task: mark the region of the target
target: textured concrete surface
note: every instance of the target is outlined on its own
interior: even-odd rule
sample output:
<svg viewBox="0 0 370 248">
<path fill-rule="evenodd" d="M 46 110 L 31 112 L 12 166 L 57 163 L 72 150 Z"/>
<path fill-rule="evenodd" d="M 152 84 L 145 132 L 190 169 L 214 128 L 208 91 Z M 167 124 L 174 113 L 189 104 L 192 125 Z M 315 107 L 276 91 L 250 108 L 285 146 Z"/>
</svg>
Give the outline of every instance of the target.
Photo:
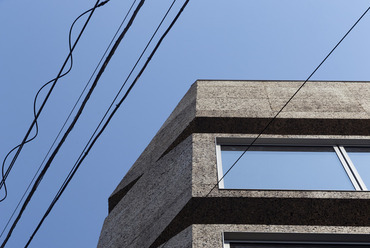
<svg viewBox="0 0 370 248">
<path fill-rule="evenodd" d="M 370 211 L 370 199 L 345 199 L 303 198 L 281 198 L 255 197 L 251 198 L 245 197 L 200 197 L 198 198 L 192 198 L 171 222 L 157 239 L 154 247 L 158 246 L 188 226 L 196 224 L 243 224 L 247 225 L 254 224 L 279 225 L 303 225 L 326 226 L 347 226 L 355 229 L 360 226 L 366 226 L 370 227 L 370 218 L 368 214 Z M 193 235 L 197 234 L 193 231 Z"/>
<path fill-rule="evenodd" d="M 304 82 L 298 81 L 198 81 L 197 108 L 196 116 L 219 117 L 273 117 L 302 84 Z M 369 82 L 319 82 L 314 81 L 307 82 L 300 92 L 296 95 L 279 116 L 279 118 L 306 118 L 369 119 L 370 113 L 368 104 L 370 97 Z"/>
<path fill-rule="evenodd" d="M 276 114 L 295 91 L 304 82 L 294 81 L 214 81 L 200 80 L 192 86 L 145 150 L 125 176 L 109 199 L 109 214 L 105 221 L 97 247 L 222 247 L 222 232 L 242 231 L 261 232 L 370 233 L 370 192 L 338 191 L 254 190 L 232 190 L 218 189 L 217 182 L 216 140 L 226 142 L 233 139 L 245 142 L 254 138 Z M 370 82 L 309 82 L 286 107 L 257 142 L 276 143 L 287 141 L 296 144 L 333 144 L 370 145 Z"/>
<path fill-rule="evenodd" d="M 99 241 L 98 247 L 149 247 L 155 240 L 191 197 L 191 155 L 192 151 L 191 146 L 192 141 L 190 137 L 157 162 L 148 165 L 147 170 L 136 183 L 113 209 L 105 220 Z"/>
<path fill-rule="evenodd" d="M 164 247 L 170 248 L 168 247 L 175 248 L 189 248 L 193 247 L 192 240 L 193 242 L 192 235 L 192 227 L 190 226 L 188 227 L 176 235 L 166 242 L 159 246 L 159 248 L 166 248 Z"/>
<path fill-rule="evenodd" d="M 189 123 L 195 116 L 195 106 L 196 84 L 194 84 L 189 90 L 169 117 L 157 133 L 156 135 L 134 164 L 127 173 L 124 178 L 120 183 L 112 194 L 111 197 L 123 189 L 130 183 L 141 175 L 147 170 L 148 164 L 150 164 L 154 161 L 158 160 L 160 156 L 168 147 L 181 133 Z"/>
</svg>

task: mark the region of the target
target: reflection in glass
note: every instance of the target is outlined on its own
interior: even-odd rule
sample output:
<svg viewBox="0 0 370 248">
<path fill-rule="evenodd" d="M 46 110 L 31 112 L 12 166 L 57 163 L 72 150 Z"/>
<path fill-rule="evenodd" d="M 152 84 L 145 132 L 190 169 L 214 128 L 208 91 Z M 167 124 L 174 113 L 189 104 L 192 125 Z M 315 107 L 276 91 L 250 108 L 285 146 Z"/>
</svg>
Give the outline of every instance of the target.
<svg viewBox="0 0 370 248">
<path fill-rule="evenodd" d="M 227 189 L 281 189 L 304 190 L 355 190 L 352 184 L 332 147 L 299 147 L 253 146 L 244 155 L 228 174 L 224 177 L 224 187 Z M 224 173 L 228 170 L 243 152 L 247 148 L 244 146 L 221 146 L 222 168 Z"/>
<path fill-rule="evenodd" d="M 357 148 L 347 147 L 345 148 L 351 160 L 355 166 L 361 177 L 368 189 L 370 189 L 370 149 L 368 148 Z"/>
</svg>

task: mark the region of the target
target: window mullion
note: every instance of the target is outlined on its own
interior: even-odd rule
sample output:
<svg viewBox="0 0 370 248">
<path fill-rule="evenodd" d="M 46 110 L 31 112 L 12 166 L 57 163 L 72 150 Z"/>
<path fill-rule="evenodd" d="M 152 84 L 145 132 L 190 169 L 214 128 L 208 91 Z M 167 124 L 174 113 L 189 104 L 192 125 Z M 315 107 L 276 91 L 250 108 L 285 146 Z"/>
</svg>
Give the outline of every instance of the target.
<svg viewBox="0 0 370 248">
<path fill-rule="evenodd" d="M 339 146 L 340 151 L 350 168 L 353 174 L 356 179 L 356 180 L 360 186 L 362 190 L 368 190 L 366 186 L 361 177 L 352 161 L 345 150 L 346 149 L 342 146 Z"/>
<path fill-rule="evenodd" d="M 353 171 L 350 167 L 350 166 L 347 162 L 343 154 L 338 146 L 333 146 L 334 149 L 341 163 L 347 174 L 350 179 L 351 183 L 352 183 L 356 190 L 362 190 L 362 188 L 358 182 Z"/>
</svg>

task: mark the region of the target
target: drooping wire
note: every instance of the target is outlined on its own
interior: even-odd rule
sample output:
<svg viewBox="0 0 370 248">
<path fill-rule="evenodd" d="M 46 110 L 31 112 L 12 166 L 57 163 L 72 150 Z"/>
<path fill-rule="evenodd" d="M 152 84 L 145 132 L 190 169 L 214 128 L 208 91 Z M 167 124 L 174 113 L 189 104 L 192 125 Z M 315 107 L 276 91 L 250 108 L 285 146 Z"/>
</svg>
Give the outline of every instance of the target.
<svg viewBox="0 0 370 248">
<path fill-rule="evenodd" d="M 96 8 L 100 7 L 106 4 L 109 0 L 104 1 L 99 4 L 99 0 L 97 1 L 94 7 L 86 11 L 76 18 L 72 25 L 70 29 L 69 36 L 71 36 L 71 32 L 73 27 L 77 20 L 87 13 L 91 12 L 72 47 L 69 42 L 69 53 L 65 61 L 56 78 L 52 79 L 41 87 L 37 93 L 34 100 L 34 118 L 31 125 L 21 143 L 12 149 L 5 157 L 3 161 L 2 168 L 2 179 L 0 183 L 0 190 L 4 186 L 5 193 L 4 197 L 0 199 L 0 203 L 1 202 L 6 199 L 7 195 L 7 189 L 5 184 L 5 180 L 6 180 L 16 161 L 24 145 L 29 142 L 36 138 L 38 131 L 38 127 L 37 120 L 43 109 L 45 105 L 59 78 L 60 78 L 68 74 L 72 67 L 73 63 L 72 53 L 86 27 L 90 20 L 90 19 Z M 42 89 L 51 83 L 53 83 L 40 107 L 36 113 L 36 104 L 38 96 Z M 4 174 L 6 160 L 11 153 L 17 149 L 18 149 L 12 160 L 5 173 Z M 28 139 L 28 137 L 33 129 L 35 125 L 36 129 L 36 133 L 32 138 Z M 63 73 L 64 69 L 67 64 L 70 59 L 70 67 L 67 72 Z"/>
<path fill-rule="evenodd" d="M 35 127 L 35 133 L 33 137 L 27 140 L 24 144 L 25 144 L 33 140 L 37 137 L 39 129 L 37 120 L 36 115 L 36 105 L 38 97 L 38 96 L 43 89 L 52 82 L 56 80 L 58 78 L 54 78 L 46 83 L 39 89 L 34 98 L 33 107 L 33 113 L 35 120 L 36 118 Z M 4 170 L 6 161 L 8 157 L 13 151 L 21 146 L 21 143 L 10 150 L 5 157 L 2 164 L 2 180 L 0 183 L 0 189 L 2 184 L 4 185 L 5 196 L 1 199 L 0 198 L 0 202 L 6 199 L 7 195 L 7 188 L 5 183 L 5 179 L 8 175 L 10 171 L 9 169 L 4 175 Z M 74 25 L 78 19 L 93 9 L 91 8 L 91 9 L 86 11 L 78 17 L 75 20 L 71 26 L 69 32 L 69 53 L 72 55 L 68 58 L 70 59 L 70 64 L 69 68 L 66 72 L 59 76 L 59 78 L 61 78 L 68 74 L 71 70 L 73 66 L 73 57 L 71 43 L 71 33 Z"/>
<path fill-rule="evenodd" d="M 267 124 L 262 130 L 253 140 L 250 144 L 248 144 L 243 152 L 226 172 L 217 182 L 205 196 L 205 198 L 209 196 L 211 193 L 219 184 L 231 170 L 245 154 L 255 143 L 260 137 L 267 129 L 278 116 L 286 107 L 290 102 L 299 92 L 306 84 L 322 65 L 330 56 L 342 42 L 355 27 L 367 13 L 370 9 L 370 7 L 368 7 L 365 11 L 352 26 L 340 40 L 334 47 L 325 57 L 320 63 L 308 77 L 298 88 L 294 93 L 286 102 L 274 116 Z M 194 211 L 199 207 L 201 203 L 199 203 L 194 207 Z M 168 242 L 170 240 L 168 240 L 163 244 L 162 248 L 164 248 Z"/>
<path fill-rule="evenodd" d="M 22 196 L 17 205 L 13 211 L 7 222 L 0 235 L 0 239 L 1 238 L 18 208 L 23 200 L 25 196 L 32 184 L 38 174 L 51 151 L 62 132 L 67 123 L 71 116 L 77 106 L 78 103 L 82 97 L 87 88 L 96 72 L 99 67 L 112 44 L 126 20 L 137 0 L 134 0 L 132 4 L 126 14 L 109 44 L 101 58 L 99 62 L 95 68 L 87 83 L 84 88 L 70 112 L 64 123 L 58 133 L 43 160 L 37 170 L 28 186 Z M 69 35 L 69 41 L 71 45 L 71 35 Z"/>
<path fill-rule="evenodd" d="M 94 137 L 105 118 L 125 85 L 139 62 L 153 39 L 170 11 L 177 0 L 174 0 L 169 8 L 152 36 L 129 74 L 103 117 L 81 153 L 62 185 L 37 226 L 28 241 L 25 247 L 28 247 L 31 242 L 46 218 L 53 208 L 56 203 L 59 199 L 82 163 L 97 140 L 103 132 L 118 109 L 130 92 L 133 87 L 136 83 L 146 68 L 152 58 L 159 47 L 161 43 L 177 20 L 186 6 L 188 1 L 184 5 L 181 9 L 165 32 L 157 43 L 155 47 L 137 76 L 124 96 L 116 106 L 114 110 L 110 115 L 103 127 L 95 138 Z"/>
<path fill-rule="evenodd" d="M 33 113 L 35 120 L 36 118 L 35 127 L 35 133 L 33 137 L 27 140 L 24 144 L 25 144 L 33 140 L 37 137 L 39 129 L 36 115 L 36 105 L 38 97 L 38 96 L 43 89 L 52 82 L 54 82 L 57 78 L 54 78 L 43 85 L 38 91 L 34 99 L 33 108 Z M 69 59 L 70 59 L 70 66 L 68 70 L 64 73 L 58 77 L 59 78 L 61 78 L 68 74 L 71 70 L 73 66 L 73 58 L 71 42 L 71 33 L 74 25 L 77 21 L 80 18 L 87 13 L 93 10 L 93 8 L 91 8 L 83 13 L 78 17 L 75 20 L 71 26 L 69 32 L 69 51 L 71 55 Z M 6 200 L 5 199 L 7 195 L 7 188 L 5 183 L 5 179 L 8 175 L 10 171 L 9 169 L 4 175 L 4 170 L 6 161 L 8 157 L 13 151 L 21 146 L 21 144 L 19 144 L 11 150 L 8 153 L 5 157 L 3 161 L 2 168 L 2 177 L 3 179 L 0 184 L 0 188 L 1 188 L 1 184 L 4 184 L 5 194 L 5 195 L 1 200 L 0 198 L 0 202 L 4 200 Z"/>
<path fill-rule="evenodd" d="M 133 23 L 138 13 L 146 0 L 141 0 L 134 11 L 132 15 L 125 28 L 117 39 L 105 60 L 96 77 L 93 83 L 85 97 L 77 113 L 72 122 L 49 158 L 33 185 L 31 190 L 22 206 L 20 211 L 12 225 L 5 239 L 0 247 L 3 248 L 9 239 L 13 231 L 22 215 L 33 195 L 37 189 L 44 176 L 61 147 L 72 130 L 83 111 L 100 78 L 109 62 L 114 54 L 118 46 Z"/>
</svg>

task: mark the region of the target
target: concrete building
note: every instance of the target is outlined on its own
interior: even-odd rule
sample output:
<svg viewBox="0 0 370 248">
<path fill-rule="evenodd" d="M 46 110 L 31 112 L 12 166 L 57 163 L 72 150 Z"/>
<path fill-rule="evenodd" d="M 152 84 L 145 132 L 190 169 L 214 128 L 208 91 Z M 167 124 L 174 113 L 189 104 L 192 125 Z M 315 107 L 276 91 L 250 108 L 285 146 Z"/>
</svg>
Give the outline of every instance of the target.
<svg viewBox="0 0 370 248">
<path fill-rule="evenodd" d="M 125 176 L 109 198 L 109 213 L 103 225 L 98 247 L 193 247 L 200 248 L 267 247 L 370 247 L 370 191 L 370 149 L 370 82 L 308 82 L 305 86 L 265 131 L 255 144 L 235 165 L 228 175 L 222 178 L 224 174 L 303 82 L 293 81 L 197 81 L 191 87 L 148 146 Z"/>
</svg>

